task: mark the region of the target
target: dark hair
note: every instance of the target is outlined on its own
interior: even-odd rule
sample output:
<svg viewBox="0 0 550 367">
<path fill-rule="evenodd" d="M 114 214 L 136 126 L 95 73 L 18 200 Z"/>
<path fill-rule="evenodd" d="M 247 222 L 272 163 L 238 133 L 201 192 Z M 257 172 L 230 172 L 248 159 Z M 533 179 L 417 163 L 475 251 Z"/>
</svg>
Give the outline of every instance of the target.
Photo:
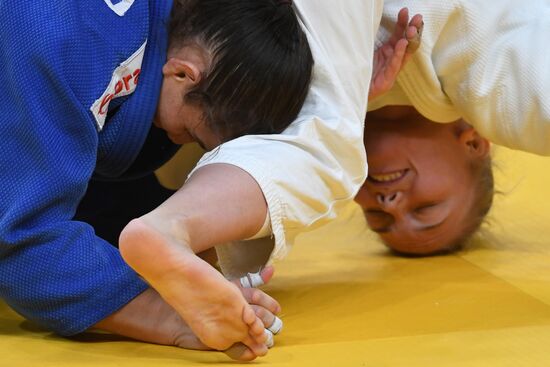
<svg viewBox="0 0 550 367">
<path fill-rule="evenodd" d="M 265 134 L 281 132 L 296 118 L 306 98 L 312 76 L 313 60 L 306 36 L 302 30 L 290 2 L 277 0 L 177 0 L 174 4 L 169 32 L 171 49 L 193 41 L 208 51 L 212 58 L 212 65 L 195 88 L 187 93 L 184 98 L 190 103 L 197 104 L 203 109 L 205 122 L 224 141 L 247 134 Z"/>
<path fill-rule="evenodd" d="M 475 194 L 474 199 L 469 216 L 464 229 L 460 236 L 449 246 L 448 250 L 453 251 L 461 249 L 466 246 L 474 235 L 480 228 L 483 224 L 492 206 L 495 193 L 492 159 L 490 154 L 480 162 L 472 165 L 473 174 L 476 179 Z"/>
</svg>

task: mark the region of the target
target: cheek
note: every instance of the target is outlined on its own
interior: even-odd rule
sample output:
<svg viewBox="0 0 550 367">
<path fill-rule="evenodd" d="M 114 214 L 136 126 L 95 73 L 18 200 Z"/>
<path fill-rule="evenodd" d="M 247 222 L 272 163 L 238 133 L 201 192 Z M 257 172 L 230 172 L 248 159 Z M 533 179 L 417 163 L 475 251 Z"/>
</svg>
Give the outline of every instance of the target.
<svg viewBox="0 0 550 367">
<path fill-rule="evenodd" d="M 441 167 L 434 166 L 429 170 L 424 172 L 417 184 L 418 184 L 417 188 L 423 192 L 425 197 L 429 197 L 429 201 L 447 201 L 453 198 L 461 197 L 460 202 L 466 200 L 464 193 L 470 190 L 472 186 L 471 177 L 471 173 L 463 167 L 458 166 L 454 167 L 445 166 Z"/>
<path fill-rule="evenodd" d="M 160 119 L 163 127 L 169 127 L 170 122 L 173 118 L 172 113 L 173 107 L 173 103 L 170 98 L 170 95 L 165 91 L 163 91 L 160 96 L 159 101 L 157 108 L 157 114 Z"/>
<path fill-rule="evenodd" d="M 364 140 L 364 145 L 367 152 L 367 155 L 384 154 L 391 152 L 395 153 L 396 147 L 403 146 L 403 143 L 407 141 L 400 136 L 392 133 L 382 134 L 379 133 L 371 134 L 366 133 Z"/>
<path fill-rule="evenodd" d="M 354 199 L 361 207 L 366 208 L 368 205 L 373 199 L 366 189 L 366 186 L 362 186 L 361 188 Z"/>
<path fill-rule="evenodd" d="M 433 199 L 437 199 L 449 196 L 454 190 L 456 184 L 450 175 L 444 173 L 435 169 L 430 170 L 428 174 L 424 174 L 421 179 L 417 181 L 418 186 L 423 188 L 424 192 L 427 192 Z"/>
<path fill-rule="evenodd" d="M 175 88 L 169 83 L 167 83 L 162 87 L 159 99 L 159 108 L 164 116 L 173 116 L 178 109 L 181 108 L 182 102 L 182 97 L 179 91 Z"/>
</svg>

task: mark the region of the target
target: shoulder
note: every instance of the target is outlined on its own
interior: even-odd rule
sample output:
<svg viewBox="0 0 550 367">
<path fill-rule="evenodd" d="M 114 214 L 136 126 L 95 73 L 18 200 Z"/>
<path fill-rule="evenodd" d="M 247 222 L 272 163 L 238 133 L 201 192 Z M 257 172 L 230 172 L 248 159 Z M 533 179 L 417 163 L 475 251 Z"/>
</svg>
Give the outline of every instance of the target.
<svg viewBox="0 0 550 367">
<path fill-rule="evenodd" d="M 115 70 L 139 50 L 147 40 L 149 29 L 149 10 L 147 1 L 135 0 L 122 17 L 108 6 L 117 1 L 105 0 L 65 1 L 54 1 L 36 0 L 31 2 L 11 1 L 0 2 L 0 20 L 3 30 L 0 34 L 0 58 L 13 74 L 21 76 L 30 73 L 46 82 L 60 85 L 65 90 L 70 90 L 82 103 L 89 105 L 103 92 L 109 83 Z"/>
<path fill-rule="evenodd" d="M 109 7 L 111 0 L 63 1 L 52 1 L 37 0 L 29 2 L 10 1 L 6 2 L 0 2 L 0 20 L 3 30 L 0 35 L 0 39 L 3 48 L 11 46 L 21 48 L 29 55 L 34 49 L 37 53 L 44 54 L 55 53 L 58 57 L 60 51 L 68 55 L 81 53 L 88 49 L 90 55 L 96 55 L 106 49 L 116 50 L 123 54 L 125 50 L 136 49 L 135 45 L 141 45 L 147 36 L 149 10 L 146 1 L 135 1 L 123 16 L 119 15 Z"/>
</svg>

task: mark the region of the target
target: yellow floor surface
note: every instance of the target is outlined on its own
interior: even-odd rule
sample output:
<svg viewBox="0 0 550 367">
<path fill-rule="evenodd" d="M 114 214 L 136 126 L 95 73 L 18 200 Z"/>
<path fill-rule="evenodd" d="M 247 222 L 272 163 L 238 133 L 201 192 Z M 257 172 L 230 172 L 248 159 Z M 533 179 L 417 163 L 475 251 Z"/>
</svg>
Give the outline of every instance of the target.
<svg viewBox="0 0 550 367">
<path fill-rule="evenodd" d="M 282 303 L 285 328 L 269 355 L 253 364 L 280 366 L 509 366 L 550 366 L 550 203 L 550 159 L 500 149 L 495 153 L 497 188 L 504 193 L 497 197 L 487 234 L 469 249 L 453 255 L 421 259 L 407 259 L 390 256 L 366 229 L 361 213 L 355 205 L 347 208 L 338 221 L 300 238 L 289 258 L 278 265 L 276 278 L 267 289 Z M 85 335 L 70 341 L 39 330 L 0 304 L 0 366 L 154 366 L 227 365 L 230 360 L 221 353 L 188 351 L 111 338 Z"/>
</svg>

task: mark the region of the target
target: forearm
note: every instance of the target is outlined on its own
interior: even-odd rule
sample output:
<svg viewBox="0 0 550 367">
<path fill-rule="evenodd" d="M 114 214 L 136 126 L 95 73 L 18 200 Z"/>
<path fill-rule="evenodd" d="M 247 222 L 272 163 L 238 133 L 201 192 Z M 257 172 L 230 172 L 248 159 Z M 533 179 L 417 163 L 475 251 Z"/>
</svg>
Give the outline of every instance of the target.
<svg viewBox="0 0 550 367">
<path fill-rule="evenodd" d="M 3 244 L 0 252 L 2 259 L 0 268 L 1 298 L 19 313 L 44 328 L 62 335 L 73 335 L 81 332 L 125 304 L 146 288 L 146 284 L 125 264 L 117 249 L 95 236 L 92 228 L 82 223 L 70 221 L 63 221 L 58 223 L 52 222 L 41 225 L 36 224 L 33 228 L 24 230 L 17 227 L 4 226 L 0 231 Z M 2 218 L 15 223 L 14 219 L 6 215 Z M 24 215 L 18 219 L 30 218 Z M 20 235 L 26 231 L 26 238 Z"/>
</svg>

